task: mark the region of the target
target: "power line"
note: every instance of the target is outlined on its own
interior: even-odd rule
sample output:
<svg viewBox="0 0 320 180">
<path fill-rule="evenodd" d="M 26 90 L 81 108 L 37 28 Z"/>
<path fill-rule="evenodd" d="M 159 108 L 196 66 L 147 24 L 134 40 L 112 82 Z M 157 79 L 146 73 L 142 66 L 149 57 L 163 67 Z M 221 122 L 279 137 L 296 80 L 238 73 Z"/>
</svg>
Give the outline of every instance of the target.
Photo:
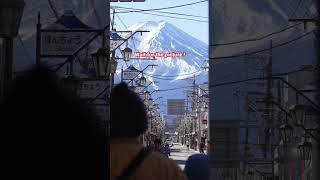
<svg viewBox="0 0 320 180">
<path fill-rule="evenodd" d="M 193 79 L 194 77 L 194 76 L 180 79 L 175 79 L 163 78 L 155 76 L 146 75 L 146 76 L 151 77 L 156 79 L 165 80 L 182 80 Z M 194 75 L 196 76 L 200 76 L 202 74 L 197 74 L 199 75 Z M 178 78 L 180 75 L 177 75 Z"/>
<path fill-rule="evenodd" d="M 26 47 L 25 46 L 24 41 L 23 41 L 21 36 L 19 35 L 18 34 L 18 39 L 22 46 L 24 51 L 26 54 L 27 58 L 30 62 L 30 63 L 34 64 L 33 60 L 32 60 L 31 56 L 28 51 Z"/>
<path fill-rule="evenodd" d="M 288 24 L 282 29 L 268 34 L 260 37 L 251 39 L 236 41 L 235 42 L 223 43 L 214 44 L 211 46 L 218 46 L 231 45 L 240 43 L 256 41 L 262 40 L 271 36 L 279 34 L 290 29 L 295 28 L 299 25 L 304 24 L 302 23 L 298 23 L 290 26 L 288 26 Z M 306 11 L 304 15 L 304 16 L 310 12 L 308 11 Z M 298 8 L 301 4 L 301 3 L 300 1 L 300 5 L 299 5 L 295 8 Z M 290 3 L 290 7 L 293 9 L 292 5 Z M 296 10 L 293 10 L 293 12 L 294 14 Z M 301 1 L 302 1 L 303 0 L 299 0 Z"/>
<path fill-rule="evenodd" d="M 289 26 L 286 27 L 282 29 L 268 34 L 257 38 L 255 38 L 244 40 L 237 41 L 233 42 L 225 43 L 219 43 L 211 45 L 214 46 L 212 47 L 219 46 L 231 45 L 235 44 L 247 42 L 257 41 L 262 40 L 271 36 L 281 33 L 297 26 L 302 24 L 304 23 L 299 23 Z"/>
<path fill-rule="evenodd" d="M 207 23 L 210 21 L 196 20 L 198 19 L 184 18 L 171 16 L 163 15 L 156 14 L 152 13 L 138 12 L 136 13 L 140 13 L 145 14 L 156 16 L 163 17 L 173 18 L 176 19 L 180 19 L 193 21 L 198 22 L 203 22 Z"/>
<path fill-rule="evenodd" d="M 128 29 L 128 28 L 117 13 L 119 12 L 115 13 L 115 14 L 120 21 L 120 23 L 126 28 L 124 29 Z M 129 66 L 127 62 L 125 60 L 125 63 L 128 69 Z M 137 49 L 136 46 L 135 42 L 133 42 L 134 48 Z M 141 68 L 141 64 L 139 60 L 139 65 Z M 132 35 L 132 40 L 135 40 L 133 36 Z M 129 42 L 129 39 L 128 40 Z"/>
<path fill-rule="evenodd" d="M 267 77 L 253 77 L 255 78 L 250 78 L 241 80 L 225 82 L 221 83 L 213 84 L 214 85 L 209 85 L 209 87 L 215 87 L 227 85 L 236 84 L 250 81 L 259 80 L 266 80 L 269 78 Z M 283 76 L 293 74 L 299 72 L 304 71 L 308 69 L 308 67 L 304 67 L 306 68 L 302 68 L 297 70 L 288 71 L 288 72 L 272 74 L 271 77 Z M 318 66 L 317 68 L 319 68 Z"/>
<path fill-rule="evenodd" d="M 181 76 L 192 75 L 202 71 L 203 70 L 199 70 L 191 73 L 189 73 L 178 75 L 172 75 L 168 76 L 160 75 L 146 74 L 147 75 L 155 77 L 159 76 L 162 77 L 176 77 Z"/>
<path fill-rule="evenodd" d="M 50 8 L 52 11 L 57 21 L 59 18 L 59 17 L 58 13 L 55 8 L 51 0 L 48 0 L 48 1 Z"/>
<path fill-rule="evenodd" d="M 97 11 L 95 1 L 92 0 L 90 1 L 92 6 L 93 6 L 94 13 L 96 17 L 98 26 L 102 28 L 102 23 L 99 15 Z"/>
<path fill-rule="evenodd" d="M 296 7 L 292 13 L 290 17 L 294 17 L 297 12 L 297 11 L 301 5 L 302 1 L 303 0 L 299 0 L 299 1 Z"/>
<path fill-rule="evenodd" d="M 122 13 L 139 12 L 150 11 L 161 10 L 170 9 L 182 7 L 188 6 L 192 5 L 197 4 L 208 1 L 209 0 L 201 0 L 203 1 L 199 1 L 191 3 L 179 5 L 175 6 L 167 7 L 152 9 L 145 9 L 133 11 L 129 11 L 123 12 Z M 118 7 L 116 6 L 115 6 L 116 8 Z"/>
<path fill-rule="evenodd" d="M 153 12 L 159 13 L 170 14 L 184 16 L 195 17 L 202 18 L 206 18 L 206 19 L 209 17 L 203 16 L 194 15 L 190 14 L 176 13 L 166 11 L 162 11 L 154 10 Z M 117 8 L 121 9 L 125 9 L 138 10 L 143 10 L 141 9 L 130 8 L 122 7 L 118 7 L 117 5 Z M 116 12 L 119 13 L 123 13 L 123 11 L 119 11 L 121 12 Z"/>
<path fill-rule="evenodd" d="M 269 49 L 271 48 L 266 48 L 261 50 L 248 53 L 235 55 L 228 56 L 224 56 L 209 58 L 212 59 L 223 59 L 234 58 L 243 56 L 248 55 L 256 54 L 262 52 L 271 50 Z M 288 44 L 289 44 L 303 38 L 304 37 L 313 33 L 313 31 L 309 31 L 311 32 L 305 33 L 305 34 L 291 40 L 283 43 L 281 43 L 272 47 L 272 49 L 287 45 Z"/>
</svg>

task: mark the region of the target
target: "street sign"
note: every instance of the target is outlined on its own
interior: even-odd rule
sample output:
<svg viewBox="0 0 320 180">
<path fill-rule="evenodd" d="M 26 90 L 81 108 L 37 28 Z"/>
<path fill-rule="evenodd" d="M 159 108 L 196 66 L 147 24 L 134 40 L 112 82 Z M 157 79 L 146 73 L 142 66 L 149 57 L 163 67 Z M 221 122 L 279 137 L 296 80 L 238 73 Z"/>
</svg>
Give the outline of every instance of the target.
<svg viewBox="0 0 320 180">
<path fill-rule="evenodd" d="M 139 94 L 144 92 L 142 91 L 147 88 L 144 86 L 136 86 L 135 88 L 135 92 Z M 144 94 L 143 93 L 143 95 L 144 95 Z"/>
<path fill-rule="evenodd" d="M 123 39 L 125 40 L 122 39 L 118 40 L 111 39 L 110 42 L 110 51 L 114 51 L 116 49 L 127 40 Z"/>
<path fill-rule="evenodd" d="M 125 70 L 122 72 L 122 79 L 125 80 L 132 80 L 138 76 L 141 72 L 142 71 L 137 70 L 135 67 L 131 66 L 129 67 Z"/>
<path fill-rule="evenodd" d="M 131 80 L 137 77 L 140 73 L 141 72 L 131 71 L 123 71 L 123 76 L 122 74 L 123 80 Z"/>
<path fill-rule="evenodd" d="M 167 100 L 168 110 L 167 108 L 168 113 L 166 114 L 171 115 L 182 115 L 184 114 L 186 110 L 185 99 L 169 99 Z"/>
<path fill-rule="evenodd" d="M 107 89 L 110 85 L 110 83 L 108 80 L 94 79 L 84 79 L 80 84 L 80 86 L 77 93 L 80 98 L 88 99 L 92 99 L 95 98 L 100 95 L 101 98 L 105 98 L 103 97 L 106 96 Z"/>
<path fill-rule="evenodd" d="M 77 28 L 73 29 L 68 28 L 61 24 L 57 23 L 50 25 L 45 29 L 41 29 L 40 37 L 41 41 L 41 55 L 58 56 L 68 56 L 73 55 L 76 50 L 80 47 L 82 47 L 85 43 L 89 42 L 87 41 L 96 35 L 96 33 L 94 32 L 90 32 L 90 29 Z"/>
<path fill-rule="evenodd" d="M 145 98 L 145 94 L 144 93 L 140 93 L 139 96 L 141 99 L 142 100 L 146 99 Z M 146 106 L 146 101 L 145 104 Z"/>
</svg>

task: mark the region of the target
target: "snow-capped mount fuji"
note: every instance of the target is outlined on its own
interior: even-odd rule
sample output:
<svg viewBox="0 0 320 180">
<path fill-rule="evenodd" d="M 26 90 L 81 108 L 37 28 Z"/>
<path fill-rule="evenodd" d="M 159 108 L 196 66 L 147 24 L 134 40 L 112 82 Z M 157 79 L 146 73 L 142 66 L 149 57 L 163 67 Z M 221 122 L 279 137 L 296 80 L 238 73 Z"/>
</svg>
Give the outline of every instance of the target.
<svg viewBox="0 0 320 180">
<path fill-rule="evenodd" d="M 208 46 L 203 42 L 193 37 L 171 24 L 164 21 L 157 22 L 153 21 L 147 21 L 149 22 L 137 23 L 129 27 L 128 30 L 133 32 L 141 30 L 148 31 L 142 34 L 138 33 L 133 36 L 128 42 L 128 46 L 133 49 L 133 54 L 136 52 L 159 52 L 163 53 L 176 52 L 186 52 L 185 56 L 180 57 L 160 58 L 156 57 L 156 60 L 133 60 L 128 62 L 138 69 L 142 69 L 148 65 L 153 64 L 158 65 L 153 70 L 147 69 L 145 73 L 147 77 L 151 82 L 158 81 L 158 83 L 153 83 L 153 88 L 158 89 L 165 89 L 172 86 L 172 84 L 179 87 L 179 85 L 184 86 L 188 83 L 184 79 L 190 78 L 196 75 L 198 80 L 202 82 L 207 80 L 207 73 L 200 67 L 206 66 L 208 61 Z M 126 66 L 123 62 L 119 62 L 117 73 L 121 73 L 121 68 Z M 123 34 L 123 37 L 128 37 L 129 35 Z M 162 77 L 162 79 L 158 79 Z"/>
</svg>

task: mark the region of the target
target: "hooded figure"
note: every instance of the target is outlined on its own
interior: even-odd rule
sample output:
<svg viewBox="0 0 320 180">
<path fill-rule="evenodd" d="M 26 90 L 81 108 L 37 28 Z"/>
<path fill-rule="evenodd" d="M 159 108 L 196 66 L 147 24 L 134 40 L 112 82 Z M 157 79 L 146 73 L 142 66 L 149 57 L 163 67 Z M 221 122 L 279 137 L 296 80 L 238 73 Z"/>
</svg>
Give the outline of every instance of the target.
<svg viewBox="0 0 320 180">
<path fill-rule="evenodd" d="M 209 169 L 208 160 L 208 156 L 204 154 L 195 154 L 191 156 L 190 156 L 186 162 L 185 166 L 184 171 L 187 176 L 189 180 L 209 180 Z"/>
<path fill-rule="evenodd" d="M 47 180 L 55 180 L 60 179 L 73 180 L 87 179 L 104 180 L 108 179 L 106 173 L 108 166 L 106 150 L 107 140 L 105 136 L 105 129 L 103 124 L 81 100 L 61 90 L 59 87 L 57 79 L 54 74 L 44 67 L 38 67 L 23 76 L 16 79 L 2 103 L 0 109 L 1 113 L 0 130 L 0 157 L 2 166 L 2 170 L 0 174 L 0 179 L 9 179 L 16 180 L 20 179 Z"/>
</svg>

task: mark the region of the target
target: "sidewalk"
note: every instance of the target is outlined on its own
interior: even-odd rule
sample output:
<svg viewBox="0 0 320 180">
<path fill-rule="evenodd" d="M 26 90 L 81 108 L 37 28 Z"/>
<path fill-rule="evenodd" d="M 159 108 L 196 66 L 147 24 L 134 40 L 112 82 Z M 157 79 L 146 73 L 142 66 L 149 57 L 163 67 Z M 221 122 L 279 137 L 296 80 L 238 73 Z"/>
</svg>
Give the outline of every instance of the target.
<svg viewBox="0 0 320 180">
<path fill-rule="evenodd" d="M 179 143 L 174 143 L 174 145 L 171 149 L 171 154 L 170 159 L 172 159 L 176 161 L 181 169 L 184 169 L 185 164 L 188 157 L 194 154 L 199 153 L 199 152 L 192 149 L 190 149 L 188 150 L 186 146 L 184 146 Z"/>
</svg>

